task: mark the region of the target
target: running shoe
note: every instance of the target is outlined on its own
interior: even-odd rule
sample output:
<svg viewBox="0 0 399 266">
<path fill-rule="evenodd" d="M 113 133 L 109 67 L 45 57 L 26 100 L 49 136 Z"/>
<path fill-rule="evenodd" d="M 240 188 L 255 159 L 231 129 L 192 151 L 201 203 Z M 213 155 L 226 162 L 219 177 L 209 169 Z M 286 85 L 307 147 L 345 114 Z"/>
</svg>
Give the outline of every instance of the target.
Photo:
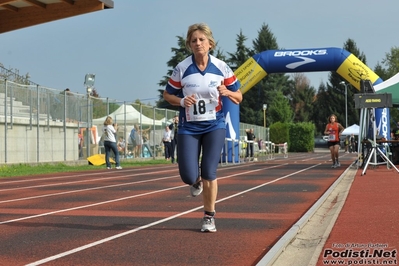
<svg viewBox="0 0 399 266">
<path fill-rule="evenodd" d="M 336 168 L 336 166 L 337 168 L 336 163 L 333 163 L 331 167 L 332 168 Z"/>
<path fill-rule="evenodd" d="M 198 182 L 190 186 L 190 193 L 192 197 L 195 197 L 201 194 L 203 190 L 202 182 L 200 179 Z"/>
<path fill-rule="evenodd" d="M 341 166 L 340 162 L 336 162 L 336 167 L 340 167 Z"/>
<path fill-rule="evenodd" d="M 116 169 L 121 170 L 123 168 L 121 166 L 117 166 Z"/>
<path fill-rule="evenodd" d="M 202 220 L 202 225 L 201 232 L 215 232 L 217 231 L 215 225 L 215 218 L 212 216 L 204 216 Z"/>
<path fill-rule="evenodd" d="M 113 169 L 111 167 L 107 167 L 108 170 Z"/>
</svg>

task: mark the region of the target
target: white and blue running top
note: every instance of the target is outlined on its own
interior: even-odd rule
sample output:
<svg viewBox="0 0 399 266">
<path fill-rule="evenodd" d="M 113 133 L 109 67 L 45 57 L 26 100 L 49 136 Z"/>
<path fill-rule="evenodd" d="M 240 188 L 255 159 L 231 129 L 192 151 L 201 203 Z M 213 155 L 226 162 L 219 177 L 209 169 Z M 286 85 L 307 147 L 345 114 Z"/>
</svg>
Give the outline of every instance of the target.
<svg viewBox="0 0 399 266">
<path fill-rule="evenodd" d="M 190 56 L 178 64 L 175 68 L 170 78 L 166 87 L 167 92 L 182 98 L 186 96 L 196 95 L 197 103 L 189 108 L 180 107 L 179 112 L 179 122 L 178 129 L 179 134 L 187 134 L 192 135 L 205 133 L 220 128 L 226 128 L 221 97 L 217 89 L 220 84 L 224 84 L 229 91 L 238 91 L 240 84 L 231 68 L 225 62 L 209 54 L 209 60 L 206 68 L 203 72 L 198 68 L 194 60 L 194 56 Z"/>
</svg>

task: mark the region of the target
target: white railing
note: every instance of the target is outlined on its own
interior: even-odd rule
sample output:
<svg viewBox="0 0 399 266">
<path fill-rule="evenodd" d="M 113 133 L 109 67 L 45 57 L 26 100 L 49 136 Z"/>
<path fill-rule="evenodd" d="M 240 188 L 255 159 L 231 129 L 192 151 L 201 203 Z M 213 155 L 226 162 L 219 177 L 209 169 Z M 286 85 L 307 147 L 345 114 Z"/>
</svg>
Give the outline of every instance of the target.
<svg viewBox="0 0 399 266">
<path fill-rule="evenodd" d="M 288 145 L 286 141 L 285 143 L 277 144 L 278 149 L 278 153 L 281 154 L 285 155 L 284 156 L 284 158 L 288 158 Z"/>
<path fill-rule="evenodd" d="M 288 143 L 276 144 L 270 141 L 259 141 L 259 143 L 255 141 L 239 140 L 237 139 L 225 138 L 224 145 L 223 149 L 220 156 L 220 164 L 224 165 L 241 163 L 251 161 L 258 161 L 258 158 L 262 158 L 264 160 L 271 160 L 275 159 L 276 147 L 278 154 L 282 154 L 284 158 L 288 158 Z M 247 148 L 249 144 L 254 144 L 254 157 L 247 157 Z"/>
</svg>

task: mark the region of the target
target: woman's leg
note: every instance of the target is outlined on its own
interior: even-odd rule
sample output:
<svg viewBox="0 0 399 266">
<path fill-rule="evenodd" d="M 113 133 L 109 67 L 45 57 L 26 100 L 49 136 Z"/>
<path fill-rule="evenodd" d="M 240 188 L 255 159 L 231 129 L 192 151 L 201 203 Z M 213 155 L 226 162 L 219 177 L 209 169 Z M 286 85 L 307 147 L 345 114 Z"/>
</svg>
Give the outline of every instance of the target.
<svg viewBox="0 0 399 266">
<path fill-rule="evenodd" d="M 335 162 L 338 163 L 339 151 L 339 144 L 332 146 L 334 147 L 333 152 L 334 150 L 333 154 L 334 153 Z"/>
<path fill-rule="evenodd" d="M 110 147 L 114 153 L 115 155 L 116 168 L 117 167 L 119 167 L 120 166 L 120 162 L 118 149 L 116 143 L 114 142 L 110 142 Z"/>
<path fill-rule="evenodd" d="M 334 149 L 335 145 L 330 145 L 332 146 L 329 146 L 331 158 L 332 159 L 332 163 L 335 164 L 335 158 Z"/>
<path fill-rule="evenodd" d="M 105 156 L 106 166 L 109 167 L 111 167 L 110 160 L 109 161 L 110 153 L 110 149 L 109 142 L 107 141 L 104 142 Z"/>
<path fill-rule="evenodd" d="M 200 141 L 201 135 L 179 135 L 178 140 L 178 145 L 179 147 L 177 151 L 179 160 L 178 161 L 179 171 L 182 181 L 188 185 L 192 185 L 196 183 L 199 176 L 199 171 L 198 167 L 199 163 Z"/>
<path fill-rule="evenodd" d="M 171 156 L 171 143 L 169 142 L 165 142 L 165 158 L 169 160 Z"/>
<path fill-rule="evenodd" d="M 215 204 L 217 196 L 218 190 L 218 186 L 217 179 L 215 180 L 209 181 L 211 180 L 202 179 L 203 185 L 203 197 L 204 211 L 209 212 L 215 212 L 215 208 L 216 208 Z"/>
<path fill-rule="evenodd" d="M 203 182 L 203 194 L 204 212 L 215 212 L 215 204 L 217 196 L 218 190 L 217 175 L 217 170 L 223 146 L 226 133 L 225 129 L 220 129 L 204 134 L 201 142 L 202 144 L 201 175 Z"/>
</svg>

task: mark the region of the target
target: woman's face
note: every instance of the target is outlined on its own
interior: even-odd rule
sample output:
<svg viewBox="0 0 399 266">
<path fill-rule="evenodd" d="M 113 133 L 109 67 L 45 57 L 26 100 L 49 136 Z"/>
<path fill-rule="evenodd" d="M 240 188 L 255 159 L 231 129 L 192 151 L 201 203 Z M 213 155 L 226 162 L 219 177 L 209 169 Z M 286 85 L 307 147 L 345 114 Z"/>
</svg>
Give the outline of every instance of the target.
<svg viewBox="0 0 399 266">
<path fill-rule="evenodd" d="M 330 118 L 330 122 L 333 122 L 331 123 L 335 122 L 336 119 L 335 116 L 331 116 Z"/>
<path fill-rule="evenodd" d="M 207 55 L 211 47 L 210 43 L 208 39 L 202 31 L 198 30 L 197 30 L 192 34 L 190 42 L 190 47 L 194 54 L 194 56 L 203 56 Z"/>
</svg>

